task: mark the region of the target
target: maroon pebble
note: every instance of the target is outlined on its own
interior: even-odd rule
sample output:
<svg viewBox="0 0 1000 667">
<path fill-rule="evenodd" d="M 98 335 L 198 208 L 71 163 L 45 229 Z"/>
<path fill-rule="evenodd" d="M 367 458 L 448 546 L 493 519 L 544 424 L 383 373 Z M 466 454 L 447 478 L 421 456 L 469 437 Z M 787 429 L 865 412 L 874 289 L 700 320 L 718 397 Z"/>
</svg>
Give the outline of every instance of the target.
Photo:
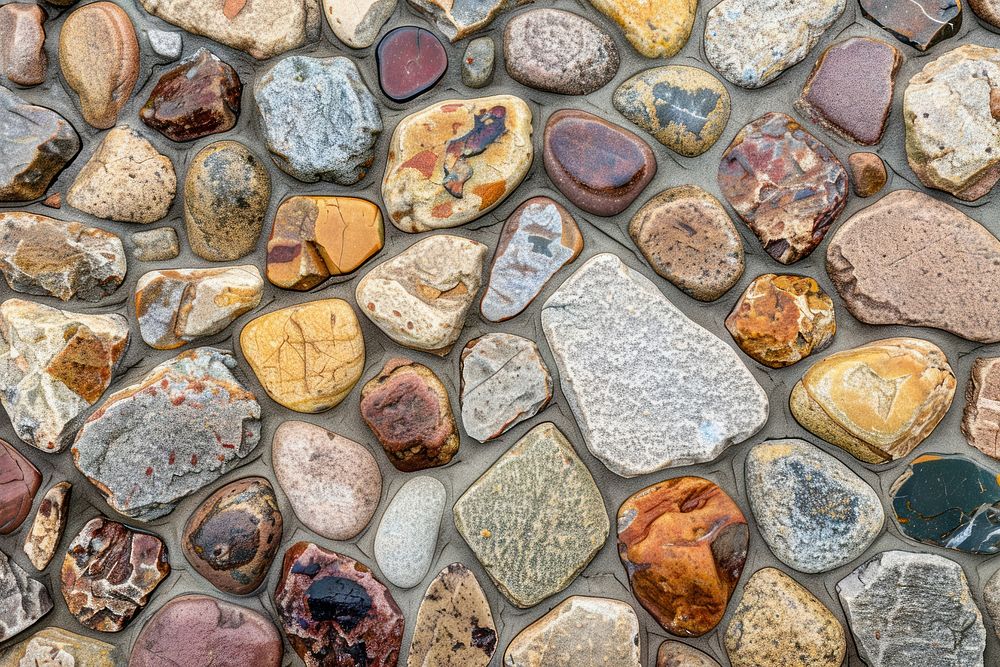
<svg viewBox="0 0 1000 667">
<path fill-rule="evenodd" d="M 6 535 L 15 531 L 26 519 L 31 509 L 33 501 L 41 482 L 41 475 L 35 466 L 7 442 L 0 440 L 0 535 Z"/>
<path fill-rule="evenodd" d="M 376 51 L 380 86 L 386 96 L 395 102 L 405 102 L 414 98 L 432 88 L 443 76 L 447 69 L 448 61 L 447 53 L 439 39 L 431 32 L 422 28 L 411 26 L 404 26 L 393 30 L 386 34 L 380 42 Z"/>
</svg>

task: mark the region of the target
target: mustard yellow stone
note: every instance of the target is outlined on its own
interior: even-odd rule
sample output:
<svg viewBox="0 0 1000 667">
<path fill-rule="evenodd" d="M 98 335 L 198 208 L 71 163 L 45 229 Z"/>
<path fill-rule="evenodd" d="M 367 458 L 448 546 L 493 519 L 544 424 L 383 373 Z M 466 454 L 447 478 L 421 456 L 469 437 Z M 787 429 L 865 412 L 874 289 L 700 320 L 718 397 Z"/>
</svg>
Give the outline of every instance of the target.
<svg viewBox="0 0 1000 667">
<path fill-rule="evenodd" d="M 626 38 L 639 53 L 649 58 L 662 58 L 674 56 L 687 42 L 692 30 L 697 9 L 697 0 L 591 0 L 591 4 L 621 27 Z"/>
</svg>

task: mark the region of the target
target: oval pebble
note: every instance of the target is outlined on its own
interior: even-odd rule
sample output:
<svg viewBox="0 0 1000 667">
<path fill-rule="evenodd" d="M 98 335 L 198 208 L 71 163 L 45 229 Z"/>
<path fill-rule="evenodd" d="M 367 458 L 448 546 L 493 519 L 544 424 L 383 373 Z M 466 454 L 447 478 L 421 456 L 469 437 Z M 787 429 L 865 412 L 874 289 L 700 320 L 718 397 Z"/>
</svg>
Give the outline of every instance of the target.
<svg viewBox="0 0 1000 667">
<path fill-rule="evenodd" d="M 423 476 L 409 480 L 398 491 L 383 515 L 376 534 L 374 545 L 374 556 L 386 580 L 401 588 L 408 589 L 418 585 L 430 568 L 437 544 L 438 534 L 447 498 L 447 493 L 442 483 L 431 477 Z"/>
</svg>

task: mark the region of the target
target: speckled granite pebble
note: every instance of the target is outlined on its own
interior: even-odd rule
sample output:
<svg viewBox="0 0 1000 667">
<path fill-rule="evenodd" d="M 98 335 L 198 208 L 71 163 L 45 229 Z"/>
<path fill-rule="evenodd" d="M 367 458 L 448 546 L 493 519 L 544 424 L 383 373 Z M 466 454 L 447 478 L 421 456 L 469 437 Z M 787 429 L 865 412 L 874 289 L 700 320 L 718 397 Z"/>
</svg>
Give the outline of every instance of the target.
<svg viewBox="0 0 1000 667">
<path fill-rule="evenodd" d="M 433 477 L 421 476 L 409 480 L 397 491 L 382 516 L 376 533 L 373 550 L 375 559 L 382 574 L 389 582 L 402 589 L 412 588 L 421 582 L 429 570 L 436 550 L 441 520 L 446 507 L 447 493 L 443 484 Z"/>
<path fill-rule="evenodd" d="M 134 246 L 133 254 L 139 262 L 155 262 L 171 260 L 177 257 L 180 252 L 179 240 L 176 231 L 173 227 L 164 227 L 156 229 L 133 233 L 130 238 Z"/>
<path fill-rule="evenodd" d="M 462 81 L 465 86 L 475 89 L 485 87 L 492 81 L 494 72 L 496 56 L 496 45 L 491 37 L 479 37 L 470 41 L 465 50 L 462 61 Z"/>
</svg>

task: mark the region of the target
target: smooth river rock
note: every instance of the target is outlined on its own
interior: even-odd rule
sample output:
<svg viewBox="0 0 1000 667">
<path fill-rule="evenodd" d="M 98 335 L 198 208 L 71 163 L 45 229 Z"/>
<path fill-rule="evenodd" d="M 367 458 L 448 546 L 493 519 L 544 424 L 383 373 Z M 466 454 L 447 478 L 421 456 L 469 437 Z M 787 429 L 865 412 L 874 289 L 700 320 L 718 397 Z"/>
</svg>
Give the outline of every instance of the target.
<svg viewBox="0 0 1000 667">
<path fill-rule="evenodd" d="M 1000 357 L 980 357 L 975 360 L 971 369 L 965 395 L 966 403 L 961 424 L 961 431 L 969 444 L 992 458 L 1000 460 Z"/>
<path fill-rule="evenodd" d="M 122 663 L 119 651 L 114 645 L 87 637 L 53 626 L 39 630 L 22 641 L 0 652 L 0 667 L 65 667 L 120 667 Z M 53 663 L 52 660 L 63 661 Z"/>
<path fill-rule="evenodd" d="M 40 502 L 31 526 L 26 536 L 22 549 L 37 571 L 43 571 L 52 560 L 60 543 L 68 518 L 72 484 L 66 480 L 51 487 L 45 494 Z"/>
<path fill-rule="evenodd" d="M 865 18 L 884 29 L 902 42 L 920 51 L 925 51 L 939 42 L 957 34 L 961 27 L 964 3 L 959 0 L 911 0 L 904 2 L 877 0 L 860 0 L 860 9 Z"/>
<path fill-rule="evenodd" d="M 633 48 L 647 58 L 668 58 L 674 56 L 688 42 L 693 26 L 697 10 L 697 0 L 662 0 L 658 2 L 636 2 L 632 0 L 590 0 L 590 4 L 618 25 Z"/>
<path fill-rule="evenodd" d="M 440 526 L 446 505 L 447 492 L 443 484 L 433 477 L 420 476 L 409 480 L 398 490 L 382 515 L 375 537 L 373 553 L 382 575 L 391 583 L 401 589 L 412 588 L 421 582 L 429 570 L 436 551 Z"/>
<path fill-rule="evenodd" d="M 657 655 L 657 660 L 654 667 L 720 667 L 718 662 L 703 652 L 682 642 L 668 640 L 661 643 Z"/>
<path fill-rule="evenodd" d="M 7 535 L 15 532 L 27 518 L 31 510 L 35 496 L 41 484 L 42 476 L 36 467 L 14 447 L 5 441 L 0 440 L 0 535 Z"/>
<path fill-rule="evenodd" d="M 475 89 L 486 87 L 493 79 L 496 59 L 496 45 L 491 37 L 480 37 L 469 41 L 462 59 L 462 81 L 465 86 Z"/>
<path fill-rule="evenodd" d="M 56 176 L 70 163 L 80 150 L 81 144 L 80 139 L 70 122 L 58 113 L 47 108 L 30 104 L 5 87 L 0 86 L 0 141 L 4 147 L 4 159 L 0 160 L 0 202 L 28 201 L 42 197 Z"/>
<path fill-rule="evenodd" d="M 48 14 L 40 5 L 15 2 L 0 7 L 0 73 L 13 84 L 20 86 L 35 86 L 45 81 L 48 64 L 48 59 L 44 49 L 45 32 L 44 23 Z"/>
<path fill-rule="evenodd" d="M 349 47 L 356 49 L 367 48 L 374 43 L 382 27 L 394 13 L 397 5 L 397 0 L 323 0 L 322 4 L 327 21 L 336 37 Z"/>
<path fill-rule="evenodd" d="M 36 623 L 54 607 L 45 584 L 28 576 L 25 571 L 4 553 L 0 551 L 0 641 L 9 639 Z"/>
<path fill-rule="evenodd" d="M 431 31 L 415 26 L 402 26 L 394 29 L 383 37 L 376 50 L 377 65 L 381 90 L 393 102 L 404 103 L 432 89 L 444 75 L 448 67 L 448 54 L 438 38 Z"/>
<path fill-rule="evenodd" d="M 859 197 L 866 198 L 879 193 L 885 186 L 888 180 L 888 174 L 885 163 L 879 155 L 869 152 L 855 152 L 849 156 L 848 161 L 854 193 Z"/>
</svg>

